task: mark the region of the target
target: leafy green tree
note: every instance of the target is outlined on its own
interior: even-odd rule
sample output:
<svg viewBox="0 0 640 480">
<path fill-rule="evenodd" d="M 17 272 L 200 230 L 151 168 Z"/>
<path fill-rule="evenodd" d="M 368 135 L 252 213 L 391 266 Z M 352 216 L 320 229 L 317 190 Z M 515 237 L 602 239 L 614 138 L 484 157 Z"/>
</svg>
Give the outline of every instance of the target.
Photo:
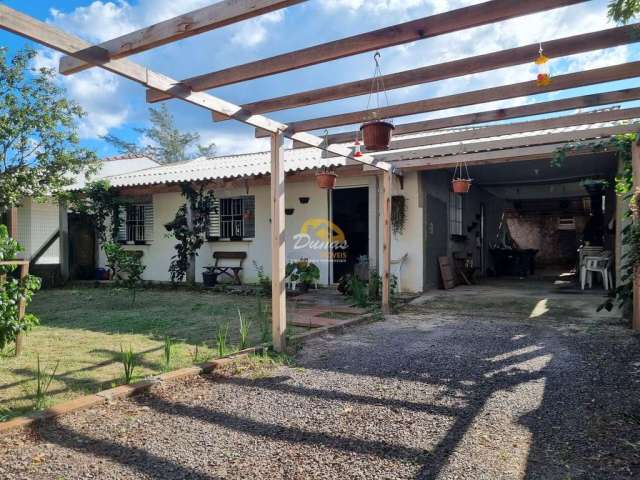
<svg viewBox="0 0 640 480">
<path fill-rule="evenodd" d="M 85 115 L 79 104 L 65 98 L 65 91 L 54 83 L 54 71 L 44 68 L 35 70 L 31 66 L 36 51 L 29 49 L 17 52 L 12 58 L 8 58 L 6 49 L 0 49 L 0 210 L 16 206 L 27 196 L 38 199 L 61 193 L 65 187 L 71 183 L 73 175 L 83 172 L 97 160 L 94 153 L 79 146 L 79 138 L 77 134 L 77 121 Z"/>
<path fill-rule="evenodd" d="M 640 0 L 611 0 L 608 6 L 608 17 L 618 23 L 622 23 L 626 24 L 640 13 Z"/>
<path fill-rule="evenodd" d="M 181 132 L 175 124 L 175 119 L 164 104 L 158 108 L 149 108 L 151 127 L 147 128 L 136 128 L 135 130 L 150 140 L 153 144 L 143 147 L 111 134 L 105 135 L 103 139 L 125 154 L 147 155 L 161 163 L 172 163 L 191 159 L 202 156 L 209 157 L 215 155 L 215 144 L 203 145 L 198 144 L 200 137 L 199 133 Z"/>
</svg>

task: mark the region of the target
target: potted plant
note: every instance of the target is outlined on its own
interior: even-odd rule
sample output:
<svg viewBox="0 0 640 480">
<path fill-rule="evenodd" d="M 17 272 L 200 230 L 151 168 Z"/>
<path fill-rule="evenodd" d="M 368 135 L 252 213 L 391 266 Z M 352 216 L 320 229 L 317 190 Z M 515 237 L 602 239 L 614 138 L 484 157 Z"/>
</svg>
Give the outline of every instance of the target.
<svg viewBox="0 0 640 480">
<path fill-rule="evenodd" d="M 337 176 L 336 173 L 328 169 L 324 168 L 316 174 L 316 180 L 319 187 L 323 189 L 332 189 L 334 188 Z"/>
<path fill-rule="evenodd" d="M 375 121 L 367 122 L 360 127 L 365 147 L 369 151 L 377 151 L 388 150 L 392 136 L 392 132 L 395 128 L 393 124 L 389 122 L 378 120 Z"/>
<path fill-rule="evenodd" d="M 589 195 L 596 195 L 601 194 L 603 190 L 607 187 L 608 183 L 606 180 L 598 179 L 585 179 L 580 183 Z"/>
<path fill-rule="evenodd" d="M 472 180 L 469 175 L 468 169 L 465 162 L 458 162 L 455 167 L 452 182 L 452 189 L 454 193 L 464 194 L 469 193 L 472 182 Z M 464 178 L 462 173 L 463 167 L 467 175 Z"/>
<path fill-rule="evenodd" d="M 302 292 L 307 292 L 310 286 L 316 284 L 320 277 L 320 271 L 317 266 L 306 259 L 302 259 L 296 262 L 290 262 L 286 267 L 286 274 L 292 282 L 296 282 Z"/>
</svg>

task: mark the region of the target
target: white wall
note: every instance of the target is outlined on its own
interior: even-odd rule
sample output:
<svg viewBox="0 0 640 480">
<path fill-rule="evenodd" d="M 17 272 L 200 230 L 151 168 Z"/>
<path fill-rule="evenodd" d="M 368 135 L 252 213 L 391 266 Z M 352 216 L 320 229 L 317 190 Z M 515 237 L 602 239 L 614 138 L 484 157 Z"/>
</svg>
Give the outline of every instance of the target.
<svg viewBox="0 0 640 480">
<path fill-rule="evenodd" d="M 247 251 L 242 277 L 245 282 L 256 282 L 256 272 L 253 262 L 263 266 L 267 274 L 271 272 L 270 189 L 269 185 L 236 188 L 218 189 L 215 193 L 220 198 L 254 194 L 256 202 L 255 223 L 256 237 L 249 241 L 224 241 L 206 242 L 200 250 L 196 264 L 197 281 L 201 281 L 203 267 L 213 265 L 214 261 L 212 256 L 214 251 Z M 299 233 L 303 224 L 310 218 L 326 219 L 328 215 L 328 192 L 317 187 L 314 178 L 307 181 L 291 181 L 286 184 L 286 208 L 294 208 L 294 214 L 285 216 L 286 228 L 287 261 L 308 258 L 319 266 L 321 273 L 321 284 L 327 284 L 330 278 L 330 265 L 326 259 L 326 252 L 308 249 L 294 250 L 293 236 Z M 410 256 L 402 271 L 402 291 L 420 291 L 422 287 L 422 210 L 417 173 L 409 173 L 404 180 L 404 190 L 400 190 L 398 181 L 394 186 L 394 193 L 406 196 L 407 212 L 406 228 L 403 234 L 392 238 L 392 259 L 399 258 L 406 252 Z M 175 240 L 166 236 L 165 224 L 173 219 L 176 211 L 183 202 L 179 192 L 153 194 L 154 214 L 154 241 L 149 245 L 126 245 L 126 249 L 144 251 L 143 261 L 147 267 L 143 278 L 154 281 L 169 281 L 168 269 L 174 250 Z M 377 226 L 382 224 L 380 204 L 374 201 L 380 198 L 376 176 L 370 175 L 357 177 L 338 177 L 336 187 L 367 186 L 370 192 L 369 213 L 369 248 L 371 265 L 381 265 L 382 232 Z M 299 197 L 310 197 L 308 204 L 301 204 Z M 101 251 L 99 261 L 102 267 L 105 262 L 104 255 Z"/>
<path fill-rule="evenodd" d="M 40 203 L 28 198 L 24 200 L 18 208 L 18 235 L 16 240 L 21 244 L 24 249 L 19 256 L 22 258 L 30 258 L 48 239 L 59 227 L 59 211 L 57 203 L 50 201 Z M 57 239 L 52 246 L 48 248 L 44 255 L 38 260 L 38 264 L 54 264 L 59 263 L 59 242 Z"/>
</svg>

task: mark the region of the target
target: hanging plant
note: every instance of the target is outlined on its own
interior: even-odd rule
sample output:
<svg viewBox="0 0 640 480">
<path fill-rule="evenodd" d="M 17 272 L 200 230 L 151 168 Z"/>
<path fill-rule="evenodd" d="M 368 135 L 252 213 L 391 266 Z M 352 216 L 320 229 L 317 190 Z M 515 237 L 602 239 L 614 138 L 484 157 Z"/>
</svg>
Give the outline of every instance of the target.
<svg viewBox="0 0 640 480">
<path fill-rule="evenodd" d="M 405 197 L 401 195 L 392 196 L 391 203 L 391 224 L 393 233 L 397 235 L 403 233 L 405 225 L 406 217 L 406 206 Z"/>
<path fill-rule="evenodd" d="M 337 175 L 334 171 L 324 168 L 316 174 L 316 180 L 319 187 L 323 189 L 333 189 L 336 182 Z"/>
<path fill-rule="evenodd" d="M 382 119 L 375 119 L 361 125 L 360 129 L 365 147 L 370 151 L 377 151 L 388 150 L 394 128 L 392 121 L 385 121 Z M 386 105 L 389 106 L 389 99 L 385 87 L 380 65 L 380 61 L 381 56 L 380 52 L 376 52 L 374 56 L 375 68 L 371 88 L 366 110 L 370 110 L 372 100 L 375 96 L 376 105 L 379 110 L 383 105 L 379 96 L 383 95 Z M 360 152 L 358 139 L 356 136 L 356 155 Z"/>
<path fill-rule="evenodd" d="M 470 178 L 466 162 L 465 161 L 461 161 L 456 164 L 453 175 L 452 184 L 452 189 L 454 193 L 465 194 L 469 192 L 472 183 L 472 179 Z M 466 174 L 463 178 L 463 167 Z"/>
</svg>

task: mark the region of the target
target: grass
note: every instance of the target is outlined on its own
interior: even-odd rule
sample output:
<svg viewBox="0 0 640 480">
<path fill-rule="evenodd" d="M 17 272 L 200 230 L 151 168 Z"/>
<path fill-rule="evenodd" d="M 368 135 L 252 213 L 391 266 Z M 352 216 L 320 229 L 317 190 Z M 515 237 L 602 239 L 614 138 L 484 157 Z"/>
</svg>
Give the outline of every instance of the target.
<svg viewBox="0 0 640 480">
<path fill-rule="evenodd" d="M 40 317 L 41 326 L 34 329 L 26 338 L 24 353 L 18 359 L 8 354 L 0 355 L 0 418 L 4 419 L 33 410 L 36 399 L 34 393 L 27 391 L 36 378 L 38 354 L 43 365 L 51 366 L 60 361 L 55 377 L 51 382 L 48 397 L 54 403 L 115 386 L 123 382 L 122 345 L 125 351 L 131 349 L 136 355 L 136 364 L 131 382 L 166 370 L 166 339 L 171 338 L 170 368 L 176 369 L 217 357 L 218 349 L 217 331 L 228 322 L 226 350 L 237 348 L 240 342 L 238 310 L 249 325 L 245 341 L 249 346 L 261 343 L 261 321 L 257 313 L 255 298 L 234 296 L 218 293 L 182 290 L 154 289 L 139 290 L 135 307 L 131 307 L 129 296 L 121 290 L 106 288 L 67 288 L 51 290 L 44 290 L 35 295 L 30 311 Z"/>
</svg>

